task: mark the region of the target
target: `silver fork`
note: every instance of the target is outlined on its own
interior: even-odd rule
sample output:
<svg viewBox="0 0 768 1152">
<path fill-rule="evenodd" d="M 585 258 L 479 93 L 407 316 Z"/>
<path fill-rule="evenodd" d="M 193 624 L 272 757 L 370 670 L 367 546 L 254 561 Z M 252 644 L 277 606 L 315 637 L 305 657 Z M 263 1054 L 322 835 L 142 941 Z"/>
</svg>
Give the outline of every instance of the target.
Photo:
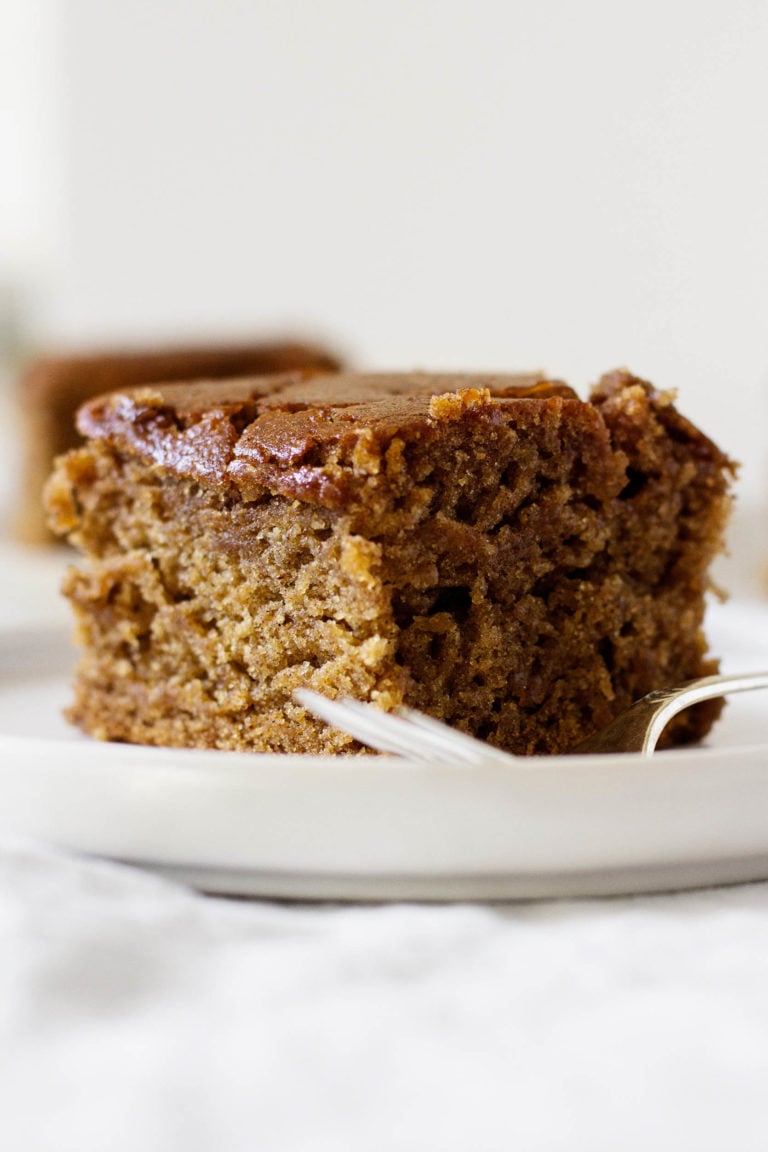
<svg viewBox="0 0 768 1152">
<path fill-rule="evenodd" d="M 456 730 L 413 709 L 402 707 L 389 714 L 372 705 L 348 698 L 333 700 L 308 689 L 298 689 L 293 693 L 298 702 L 318 717 L 350 734 L 361 742 L 381 752 L 393 753 L 421 764 L 466 767 L 494 764 L 505 765 L 527 759 L 513 756 Z M 635 703 L 605 728 L 573 749 L 576 754 L 631 752 L 651 756 L 666 725 L 673 717 L 694 704 L 730 694 L 768 687 L 768 671 L 738 675 L 711 676 L 687 682 L 672 688 L 653 691 Z"/>
</svg>

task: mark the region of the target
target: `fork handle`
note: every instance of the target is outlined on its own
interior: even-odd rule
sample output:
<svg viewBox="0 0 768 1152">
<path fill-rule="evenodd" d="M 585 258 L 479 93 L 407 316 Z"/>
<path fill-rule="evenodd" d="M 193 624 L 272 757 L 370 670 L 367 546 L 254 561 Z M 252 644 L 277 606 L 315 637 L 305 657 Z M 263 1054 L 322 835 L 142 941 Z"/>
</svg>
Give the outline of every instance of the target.
<svg viewBox="0 0 768 1152">
<path fill-rule="evenodd" d="M 651 756 L 668 722 L 682 711 L 698 703 L 730 694 L 768 687 L 768 671 L 733 675 L 714 675 L 690 681 L 670 689 L 655 690 L 639 700 L 603 730 L 579 744 L 573 751 L 577 753 L 637 752 Z"/>
</svg>

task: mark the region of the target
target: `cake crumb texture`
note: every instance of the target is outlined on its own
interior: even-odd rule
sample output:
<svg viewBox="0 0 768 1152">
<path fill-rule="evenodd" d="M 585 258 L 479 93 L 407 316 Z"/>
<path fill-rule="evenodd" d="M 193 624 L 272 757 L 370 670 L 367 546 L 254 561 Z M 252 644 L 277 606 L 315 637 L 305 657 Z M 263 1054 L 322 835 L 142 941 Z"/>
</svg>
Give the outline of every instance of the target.
<svg viewBox="0 0 768 1152">
<path fill-rule="evenodd" d="M 717 447 L 678 413 L 671 399 L 624 371 L 605 376 L 586 402 L 566 386 L 539 376 L 294 375 L 113 393 L 87 404 L 79 419 L 88 443 L 60 459 L 46 492 L 52 526 L 82 550 L 83 562 L 70 570 L 64 589 L 75 609 L 82 652 L 70 718 L 96 738 L 183 747 L 317 753 L 361 751 L 353 739 L 313 718 L 291 698 L 298 686 L 374 702 L 387 710 L 405 703 L 510 751 L 524 754 L 566 752 L 651 689 L 716 671 L 702 629 L 709 563 L 721 546 L 733 466 Z M 715 701 L 684 713 L 668 731 L 673 743 L 701 737 L 721 707 Z"/>
</svg>

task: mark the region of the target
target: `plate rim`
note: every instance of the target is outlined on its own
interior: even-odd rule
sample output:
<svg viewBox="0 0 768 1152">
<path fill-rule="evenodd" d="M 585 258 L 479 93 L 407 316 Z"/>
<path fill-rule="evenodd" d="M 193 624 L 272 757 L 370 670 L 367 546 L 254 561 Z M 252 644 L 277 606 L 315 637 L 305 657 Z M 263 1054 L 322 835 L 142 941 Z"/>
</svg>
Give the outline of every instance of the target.
<svg viewBox="0 0 768 1152">
<path fill-rule="evenodd" d="M 165 748 L 95 741 L 73 729 L 71 736 L 0 732 L 0 789 L 22 835 L 32 835 L 69 850 L 147 868 L 206 891 L 291 900 L 479 900 L 590 897 L 745 882 L 768 878 L 768 759 L 768 742 L 673 749 L 647 757 L 639 753 L 579 754 L 519 758 L 508 766 L 488 765 L 483 768 L 429 767 L 398 757 L 229 752 L 212 749 Z M 607 836 L 606 863 L 585 869 L 583 854 L 563 868 L 563 854 L 537 855 L 529 868 L 462 867 L 458 873 L 438 851 L 428 868 L 413 869 L 414 828 L 404 839 L 411 854 L 398 866 L 393 856 L 376 852 L 356 870 L 350 864 L 354 835 L 339 854 L 348 867 L 333 869 L 333 852 L 316 847 L 304 858 L 324 861 L 321 866 L 302 867 L 302 857 L 272 851 L 272 856 L 215 854 L 225 841 L 220 829 L 197 855 L 189 850 L 190 830 L 164 852 L 156 852 L 172 802 L 190 808 L 192 832 L 208 800 L 219 798 L 219 814 L 239 799 L 258 820 L 260 803 L 286 818 L 291 791 L 321 801 L 324 788 L 337 797 L 354 795 L 351 811 L 366 812 L 362 799 L 366 789 L 386 798 L 394 814 L 414 802 L 424 812 L 436 779 L 441 781 L 437 810 L 448 814 L 448 831 L 461 839 L 462 818 L 477 830 L 484 797 L 501 794 L 505 812 L 516 815 L 514 789 L 533 800 L 542 831 L 547 796 L 560 797 L 553 809 L 562 827 L 568 796 L 577 796 L 584 828 L 599 827 L 600 808 L 622 812 L 621 789 L 645 782 L 636 798 L 648 806 L 683 789 L 692 774 L 715 790 L 688 828 L 688 852 L 671 862 L 659 849 L 672 845 L 669 824 L 653 849 L 622 860 L 615 856 L 616 837 Z M 21 679 L 31 686 L 63 684 L 76 654 L 63 627 L 40 621 L 17 629 L 0 628 L 0 654 L 35 644 Z M 77 812 L 77 802 L 119 814 L 121 798 L 127 805 L 128 822 L 123 840 L 100 836 Z M 710 853 L 701 853 L 702 830 L 718 796 L 725 799 L 732 830 L 716 838 Z M 765 816 L 733 794 L 734 783 L 743 779 L 764 797 Z M 593 814 L 575 788 L 586 788 L 599 798 L 601 781 L 608 791 Z M 749 826 L 743 852 L 734 852 L 733 829 L 740 818 Z M 0 682 L 18 689 L 19 679 L 5 660 Z M 462 790 L 471 801 L 469 817 L 457 815 Z M 155 818 L 159 827 L 145 836 L 140 823 Z M 472 850 L 460 844 L 459 860 L 473 862 Z M 306 810 L 297 821 L 312 835 L 312 823 Z M 67 662 L 48 659 L 51 644 Z M 0 815 L 0 827 L 9 830 L 8 810 Z"/>
</svg>

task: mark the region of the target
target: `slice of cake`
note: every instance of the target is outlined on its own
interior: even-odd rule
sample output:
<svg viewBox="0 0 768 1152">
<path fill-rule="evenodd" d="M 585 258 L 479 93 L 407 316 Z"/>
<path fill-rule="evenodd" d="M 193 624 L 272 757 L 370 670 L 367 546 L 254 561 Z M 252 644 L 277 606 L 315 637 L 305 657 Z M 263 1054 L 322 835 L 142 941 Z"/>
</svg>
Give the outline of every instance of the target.
<svg viewBox="0 0 768 1152">
<path fill-rule="evenodd" d="M 20 378 L 18 396 L 24 439 L 23 468 L 15 517 L 15 536 L 24 543 L 45 543 L 54 539 L 46 524 L 41 495 L 55 457 L 82 442 L 75 425 L 76 410 L 88 399 L 110 390 L 145 384 L 156 380 L 169 381 L 278 373 L 301 368 L 336 370 L 340 365 L 334 356 L 323 348 L 295 342 L 259 343 L 134 350 L 49 357 L 32 362 Z"/>
<path fill-rule="evenodd" d="M 84 551 L 84 561 L 66 580 L 83 648 L 70 718 L 94 737 L 151 744 L 317 753 L 358 749 L 349 737 L 311 717 L 291 696 L 297 686 L 369 700 L 388 710 L 404 702 L 517 754 L 565 752 L 651 689 L 715 671 L 702 630 L 708 564 L 720 547 L 733 468 L 722 452 L 649 385 L 621 372 L 605 377 L 585 403 L 566 386 L 535 377 L 400 375 L 287 376 L 123 391 L 93 400 L 78 415 L 87 445 L 61 458 L 47 490 L 52 525 Z M 671 737 L 682 742 L 706 733 L 719 706 L 712 704 L 679 717 Z"/>
</svg>

